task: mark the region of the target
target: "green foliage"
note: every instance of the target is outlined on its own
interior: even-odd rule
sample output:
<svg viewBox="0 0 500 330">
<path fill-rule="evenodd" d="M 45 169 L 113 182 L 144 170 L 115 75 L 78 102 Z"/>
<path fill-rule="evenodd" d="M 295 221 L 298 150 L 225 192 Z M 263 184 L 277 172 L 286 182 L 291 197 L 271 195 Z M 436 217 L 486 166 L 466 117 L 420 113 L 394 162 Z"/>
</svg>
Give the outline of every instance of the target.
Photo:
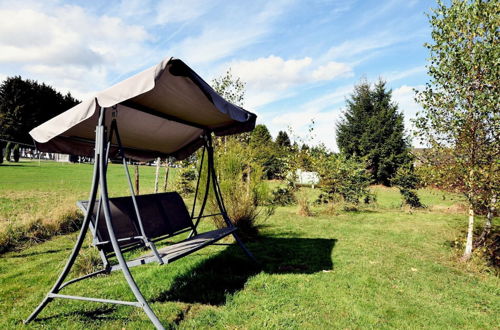
<svg viewBox="0 0 500 330">
<path fill-rule="evenodd" d="M 180 168 L 174 190 L 180 193 L 181 195 L 186 196 L 193 193 L 195 189 L 194 185 L 194 181 L 196 178 L 196 171 L 193 165 L 187 165 L 186 167 Z"/>
<path fill-rule="evenodd" d="M 284 187 L 278 187 L 272 191 L 272 203 L 273 205 L 284 206 L 292 205 L 296 203 L 296 199 L 294 194 L 295 188 L 291 185 L 287 185 Z"/>
<path fill-rule="evenodd" d="M 0 126 L 2 129 L 0 132 L 0 138 L 20 142 L 33 143 L 28 133 L 33 128 L 68 109 L 79 103 L 69 93 L 64 96 L 49 86 L 32 80 L 25 80 L 18 76 L 5 79 L 0 86 Z"/>
<path fill-rule="evenodd" d="M 347 108 L 341 121 L 336 127 L 337 141 L 340 151 L 350 157 L 358 157 L 366 159 L 367 166 L 374 182 L 389 185 L 392 177 L 400 166 L 410 161 L 409 146 L 408 140 L 404 133 L 403 114 L 398 111 L 398 106 L 391 101 L 392 90 L 386 90 L 385 81 L 378 81 L 372 89 L 369 83 L 365 81 L 354 87 L 354 91 L 347 103 Z"/>
<path fill-rule="evenodd" d="M 415 190 L 419 187 L 420 179 L 414 170 L 413 166 L 409 165 L 405 165 L 400 167 L 391 181 L 391 183 L 399 188 L 400 192 L 403 197 L 405 204 L 413 208 L 419 208 L 423 206 Z"/>
<path fill-rule="evenodd" d="M 230 67 L 223 76 L 213 79 L 211 85 L 214 90 L 226 100 L 234 104 L 239 106 L 243 106 L 245 95 L 245 83 L 238 77 L 233 76 Z"/>
<path fill-rule="evenodd" d="M 291 141 L 288 135 L 285 131 L 279 131 L 275 142 L 278 147 L 283 148 L 290 148 L 291 146 Z"/>
<path fill-rule="evenodd" d="M 324 197 L 330 202 L 342 201 L 356 205 L 363 199 L 367 202 L 371 201 L 373 197 L 368 188 L 371 180 L 370 175 L 366 169 L 365 164 L 355 159 L 354 157 L 348 158 L 343 154 L 330 154 L 323 151 L 314 161 L 314 166 L 321 179 L 319 186 L 325 195 Z"/>
<path fill-rule="evenodd" d="M 280 157 L 280 153 L 275 144 L 273 143 L 271 134 L 265 125 L 259 123 L 251 133 L 249 143 L 254 152 L 252 153 L 255 162 L 261 165 L 263 169 L 263 174 L 266 179 L 274 179 L 280 177 L 280 170 L 282 166 L 282 162 Z"/>
<path fill-rule="evenodd" d="M 269 194 L 267 186 L 262 180 L 263 174 L 262 166 L 254 161 L 253 153 L 254 149 L 247 144 L 233 139 L 228 139 L 223 148 L 216 149 L 215 164 L 221 189 L 228 215 L 233 222 L 240 230 L 239 231 L 243 239 L 254 239 L 258 234 L 258 217 L 260 213 L 259 206 L 264 206 L 269 199 Z M 213 196 L 211 199 L 211 208 L 213 212 L 218 212 L 217 204 Z M 220 227 L 225 226 L 223 219 L 219 216 L 216 220 L 216 225 Z M 201 182 L 206 181 L 206 178 Z"/>
<path fill-rule="evenodd" d="M 258 124 L 251 133 L 250 140 L 250 144 L 253 146 L 259 146 L 268 145 L 272 143 L 272 137 L 267 127 L 263 124 Z"/>
</svg>

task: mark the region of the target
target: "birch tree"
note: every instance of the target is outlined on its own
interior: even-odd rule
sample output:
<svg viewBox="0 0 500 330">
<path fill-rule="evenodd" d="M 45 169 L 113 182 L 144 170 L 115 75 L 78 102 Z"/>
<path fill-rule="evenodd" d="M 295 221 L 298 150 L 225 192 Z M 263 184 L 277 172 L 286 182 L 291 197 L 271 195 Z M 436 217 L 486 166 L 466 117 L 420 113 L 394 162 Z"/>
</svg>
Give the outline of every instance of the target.
<svg viewBox="0 0 500 330">
<path fill-rule="evenodd" d="M 475 0 L 471 1 L 452 0 L 449 6 L 440 1 L 428 16 L 432 29 L 433 42 L 425 45 L 430 51 L 430 62 L 427 67 L 430 80 L 422 91 L 417 92 L 417 100 L 424 108 L 417 116 L 416 124 L 419 135 L 440 158 L 430 158 L 448 165 L 444 167 L 450 169 L 446 174 L 451 180 L 460 182 L 468 202 L 468 226 L 464 259 L 470 258 L 473 248 L 473 235 L 475 215 L 482 209 L 494 210 L 498 199 L 499 188 L 500 154 L 500 92 L 499 88 L 500 76 L 500 46 L 499 41 L 500 11 L 500 2 Z M 488 218 L 492 221 L 492 215 Z"/>
</svg>

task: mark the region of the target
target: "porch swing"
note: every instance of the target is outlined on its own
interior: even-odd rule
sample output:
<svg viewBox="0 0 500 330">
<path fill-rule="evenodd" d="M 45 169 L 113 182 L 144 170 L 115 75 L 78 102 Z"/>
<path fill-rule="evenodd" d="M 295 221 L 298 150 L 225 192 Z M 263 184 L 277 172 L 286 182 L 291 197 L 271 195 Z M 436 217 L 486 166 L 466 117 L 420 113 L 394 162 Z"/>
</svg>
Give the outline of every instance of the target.
<svg viewBox="0 0 500 330">
<path fill-rule="evenodd" d="M 228 217 L 214 167 L 214 150 L 212 134 L 220 136 L 251 131 L 255 125 L 256 115 L 226 101 L 219 95 L 191 69 L 179 59 L 167 58 L 157 65 L 134 76 L 108 89 L 30 131 L 39 151 L 67 153 L 94 157 L 94 168 L 89 200 L 76 203 L 85 214 L 81 229 L 71 254 L 62 272 L 53 287 L 35 310 L 24 322 L 31 322 L 53 299 L 70 299 L 141 307 L 157 329 L 164 329 L 159 320 L 144 298 L 128 268 L 153 262 L 168 264 L 231 235 L 249 258 L 254 261 L 254 257 L 238 237 L 236 228 Z M 168 192 L 144 195 L 135 195 L 127 164 L 127 158 L 144 161 L 162 157 L 172 156 L 179 160 L 186 157 L 202 147 L 201 158 L 193 205 L 190 214 L 178 192 Z M 126 301 L 60 294 L 61 290 L 71 284 L 102 274 L 106 274 L 121 270 L 137 301 Z M 89 228 L 104 265 L 101 270 L 73 279 L 65 281 L 79 253 Z M 107 177 L 108 158 L 121 158 L 131 196 L 110 198 L 108 194 Z M 202 218 L 221 215 L 227 227 L 199 233 L 198 226 Z M 212 214 L 204 214 L 211 187 L 219 212 Z M 206 180 L 199 210 L 195 210 L 206 156 Z M 187 238 L 159 249 L 155 243 L 185 233 Z M 150 252 L 127 261 L 122 253 L 144 247 Z"/>
</svg>

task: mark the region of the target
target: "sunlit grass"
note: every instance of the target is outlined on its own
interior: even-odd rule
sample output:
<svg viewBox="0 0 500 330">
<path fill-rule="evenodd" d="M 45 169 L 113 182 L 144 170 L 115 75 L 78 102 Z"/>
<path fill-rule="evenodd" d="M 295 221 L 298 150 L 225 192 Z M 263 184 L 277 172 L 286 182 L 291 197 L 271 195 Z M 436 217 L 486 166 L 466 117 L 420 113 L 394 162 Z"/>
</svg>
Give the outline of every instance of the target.
<svg viewBox="0 0 500 330">
<path fill-rule="evenodd" d="M 500 323 L 500 280 L 493 273 L 458 262 L 455 251 L 450 245 L 466 224 L 466 217 L 456 205 L 462 203 L 460 197 L 431 190 L 418 191 L 428 208 L 420 210 L 402 210 L 400 193 L 394 188 L 372 187 L 377 194 L 377 204 L 362 207 L 356 212 L 339 211 L 336 215 L 325 213 L 323 207 L 312 204 L 313 217 L 297 216 L 298 206 L 279 207 L 274 215 L 262 224 L 261 238 L 247 244 L 262 264 L 261 268 L 254 268 L 237 247 L 213 246 L 168 265 L 161 266 L 153 264 L 133 268 L 132 272 L 147 299 L 165 326 L 175 328 L 259 329 L 264 328 L 324 329 L 337 328 L 454 328 L 495 329 Z M 50 289 L 62 268 L 76 237 L 76 233 L 60 236 L 17 252 L 9 252 L 0 256 L 0 325 L 4 328 L 115 329 L 119 328 L 136 329 L 152 328 L 142 310 L 132 307 L 58 300 L 50 304 L 40 315 L 40 319 L 25 327 L 20 321 L 27 317 Z M 20 210 L 35 204 L 43 214 L 43 199 L 66 200 L 70 203 L 87 197 L 88 181 L 66 190 L 68 184 L 54 185 L 52 189 L 35 189 L 28 182 L 9 190 L 8 198 L 15 200 L 27 198 L 10 208 Z M 134 300 L 122 276 L 119 272 L 78 283 L 65 289 L 62 293 L 114 299 Z M 89 181 L 91 169 L 89 165 L 58 164 L 46 168 L 53 174 L 46 176 L 69 180 L 60 167 L 67 166 Z M 154 168 L 141 168 L 141 182 L 146 187 L 153 180 L 142 179 L 154 174 Z M 126 188 L 110 182 L 114 193 L 126 192 Z M 118 178 L 122 169 L 112 164 L 109 171 Z M 312 201 L 319 190 L 307 188 L 306 192 Z M 92 254 L 87 240 L 84 250 L 84 259 Z M 79 271 L 93 266 L 83 261 Z"/>
</svg>

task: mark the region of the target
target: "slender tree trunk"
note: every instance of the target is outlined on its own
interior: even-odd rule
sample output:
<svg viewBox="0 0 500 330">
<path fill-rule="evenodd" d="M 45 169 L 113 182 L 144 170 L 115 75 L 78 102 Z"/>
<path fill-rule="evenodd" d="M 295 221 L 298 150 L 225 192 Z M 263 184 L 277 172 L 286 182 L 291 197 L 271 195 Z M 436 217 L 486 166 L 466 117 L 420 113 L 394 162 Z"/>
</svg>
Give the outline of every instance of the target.
<svg viewBox="0 0 500 330">
<path fill-rule="evenodd" d="M 134 168 L 135 184 L 135 191 L 136 195 L 139 195 L 140 192 L 139 191 L 140 184 L 139 179 L 139 166 L 137 165 L 136 164 Z"/>
<path fill-rule="evenodd" d="M 167 158 L 166 160 L 166 166 L 164 178 L 163 191 L 166 192 L 167 190 L 168 179 L 169 175 L 169 171 L 170 167 L 169 166 Z"/>
<path fill-rule="evenodd" d="M 463 257 L 464 260 L 468 260 L 471 257 L 473 245 L 473 239 L 474 219 L 474 210 L 472 204 L 470 204 L 469 207 L 469 220 L 468 227 L 466 244 L 465 251 Z"/>
<path fill-rule="evenodd" d="M 158 193 L 159 174 L 159 172 L 161 160 L 159 156 L 156 161 L 156 169 L 155 178 L 154 193 Z"/>
</svg>

